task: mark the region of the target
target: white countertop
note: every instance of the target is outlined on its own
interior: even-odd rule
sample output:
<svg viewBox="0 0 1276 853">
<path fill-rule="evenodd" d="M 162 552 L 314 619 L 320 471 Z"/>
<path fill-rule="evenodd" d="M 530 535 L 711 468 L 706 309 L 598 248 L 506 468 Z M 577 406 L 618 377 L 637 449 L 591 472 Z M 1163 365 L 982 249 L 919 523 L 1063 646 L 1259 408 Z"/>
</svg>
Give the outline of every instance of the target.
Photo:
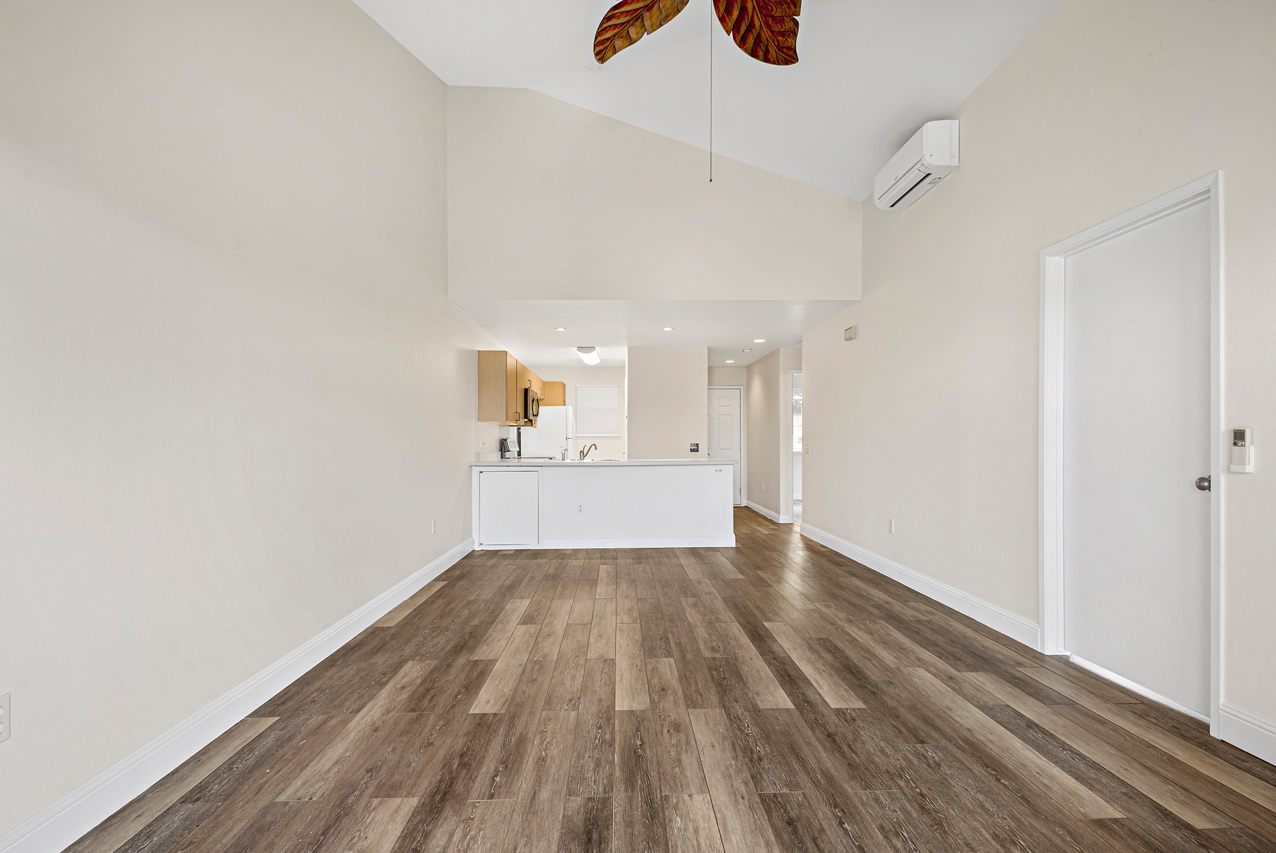
<svg viewBox="0 0 1276 853">
<path fill-rule="evenodd" d="M 545 459 L 510 459 L 471 463 L 471 467 L 578 467 L 582 468 L 599 467 L 638 467 L 642 466 L 657 467 L 736 464 L 730 460 L 690 459 L 648 460 L 602 460 L 568 461 Z"/>
</svg>

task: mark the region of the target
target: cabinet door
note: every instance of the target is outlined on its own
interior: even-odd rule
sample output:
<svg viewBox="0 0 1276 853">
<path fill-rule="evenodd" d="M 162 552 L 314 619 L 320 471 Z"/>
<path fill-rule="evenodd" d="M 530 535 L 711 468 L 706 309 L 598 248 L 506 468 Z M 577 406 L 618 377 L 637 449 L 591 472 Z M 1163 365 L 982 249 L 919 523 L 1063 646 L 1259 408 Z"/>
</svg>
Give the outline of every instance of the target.
<svg viewBox="0 0 1276 853">
<path fill-rule="evenodd" d="M 520 392 L 525 389 L 531 389 L 535 391 L 538 396 L 544 396 L 544 387 L 541 378 L 520 362 L 518 365 L 518 385 Z"/>
<path fill-rule="evenodd" d="M 539 486 L 540 472 L 536 470 L 504 470 L 500 471 L 481 471 L 479 478 L 479 544 L 483 546 L 526 546 L 539 544 L 540 499 Z"/>
<path fill-rule="evenodd" d="M 521 424 L 523 420 L 523 402 L 524 396 L 521 389 L 520 376 L 521 364 L 510 354 L 506 353 L 506 424 Z"/>
<path fill-rule="evenodd" d="M 566 387 L 564 382 L 558 381 L 546 381 L 544 384 L 544 393 L 542 403 L 545 406 L 566 406 Z"/>
</svg>

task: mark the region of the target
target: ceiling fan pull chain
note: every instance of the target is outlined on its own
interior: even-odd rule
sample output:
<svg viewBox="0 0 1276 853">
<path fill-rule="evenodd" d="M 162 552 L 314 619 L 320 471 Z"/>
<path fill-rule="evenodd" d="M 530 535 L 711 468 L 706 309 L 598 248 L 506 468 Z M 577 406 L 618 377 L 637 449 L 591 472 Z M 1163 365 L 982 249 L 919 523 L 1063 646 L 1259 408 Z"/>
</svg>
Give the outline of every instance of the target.
<svg viewBox="0 0 1276 853">
<path fill-rule="evenodd" d="M 714 27 L 716 21 L 714 8 L 710 3 L 709 61 L 709 183 L 713 183 L 713 109 L 714 85 L 713 74 L 714 70 L 713 51 Z"/>
</svg>

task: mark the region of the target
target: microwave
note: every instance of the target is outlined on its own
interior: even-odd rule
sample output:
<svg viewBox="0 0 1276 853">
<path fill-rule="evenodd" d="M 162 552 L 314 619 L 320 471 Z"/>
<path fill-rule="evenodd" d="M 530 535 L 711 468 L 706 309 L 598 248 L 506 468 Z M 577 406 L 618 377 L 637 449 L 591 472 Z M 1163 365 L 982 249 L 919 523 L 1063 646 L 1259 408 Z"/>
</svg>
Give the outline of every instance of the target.
<svg viewBox="0 0 1276 853">
<path fill-rule="evenodd" d="M 523 410 L 525 423 L 534 426 L 539 415 L 541 402 L 541 398 L 533 388 L 525 388 L 524 393 Z"/>
</svg>

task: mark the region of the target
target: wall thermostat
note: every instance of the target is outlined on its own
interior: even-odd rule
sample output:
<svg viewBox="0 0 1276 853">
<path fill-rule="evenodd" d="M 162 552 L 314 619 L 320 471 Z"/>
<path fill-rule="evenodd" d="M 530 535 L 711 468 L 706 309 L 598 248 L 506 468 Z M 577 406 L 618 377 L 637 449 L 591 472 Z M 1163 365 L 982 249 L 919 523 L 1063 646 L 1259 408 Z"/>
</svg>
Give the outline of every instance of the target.
<svg viewBox="0 0 1276 853">
<path fill-rule="evenodd" d="M 1254 447 L 1253 430 L 1249 428 L 1232 429 L 1232 441 L 1229 470 L 1234 473 L 1254 473 Z"/>
</svg>

